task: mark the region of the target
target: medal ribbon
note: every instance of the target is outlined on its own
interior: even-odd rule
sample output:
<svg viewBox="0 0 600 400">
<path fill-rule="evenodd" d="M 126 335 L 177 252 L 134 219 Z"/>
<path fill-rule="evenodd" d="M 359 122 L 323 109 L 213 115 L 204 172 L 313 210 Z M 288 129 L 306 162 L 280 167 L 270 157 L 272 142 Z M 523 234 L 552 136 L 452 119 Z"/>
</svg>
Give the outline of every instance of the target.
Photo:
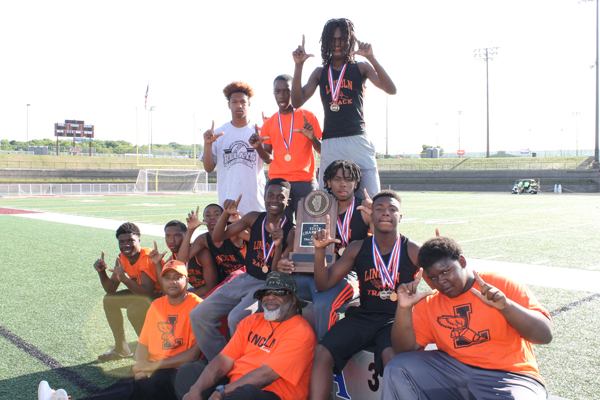
<svg viewBox="0 0 600 400">
<path fill-rule="evenodd" d="M 345 71 L 347 64 L 344 64 L 339 76 L 335 89 L 334 89 L 333 85 L 332 68 L 331 63 L 328 70 L 328 75 L 329 85 L 331 89 L 332 99 L 334 103 L 337 103 L 340 94 L 341 82 L 342 82 Z"/>
<path fill-rule="evenodd" d="M 340 236 L 342 242 L 341 245 L 343 247 L 347 246 L 349 241 L 349 228 L 353 213 L 354 209 L 355 201 L 355 197 L 353 197 L 352 201 L 347 210 L 343 221 L 340 220 L 339 215 L 338 216 L 336 224 L 337 224 L 337 229 Z"/>
<path fill-rule="evenodd" d="M 281 118 L 281 114 L 278 110 L 278 118 L 280 131 L 283 139 L 284 144 L 288 153 L 289 153 L 289 149 L 291 144 L 293 133 L 294 121 L 294 117 L 295 109 L 292 109 L 292 117 L 291 121 L 289 137 L 289 141 L 286 141 L 283 131 L 282 126 Z"/>
<path fill-rule="evenodd" d="M 265 266 L 267 264 L 268 260 L 272 254 L 273 246 L 270 246 L 268 253 L 266 250 L 266 234 L 265 236 L 266 229 L 265 231 L 266 215 L 262 223 L 262 235 L 263 253 Z M 283 227 L 288 219 L 284 215 L 284 218 L 281 224 L 280 228 L 284 228 Z"/>
<path fill-rule="evenodd" d="M 399 235 L 391 253 L 388 265 L 385 264 L 377 246 L 374 235 L 372 244 L 373 250 L 373 260 L 376 267 L 380 274 L 383 287 L 386 288 L 395 289 L 395 282 L 398 274 L 401 244 L 401 235 Z"/>
</svg>

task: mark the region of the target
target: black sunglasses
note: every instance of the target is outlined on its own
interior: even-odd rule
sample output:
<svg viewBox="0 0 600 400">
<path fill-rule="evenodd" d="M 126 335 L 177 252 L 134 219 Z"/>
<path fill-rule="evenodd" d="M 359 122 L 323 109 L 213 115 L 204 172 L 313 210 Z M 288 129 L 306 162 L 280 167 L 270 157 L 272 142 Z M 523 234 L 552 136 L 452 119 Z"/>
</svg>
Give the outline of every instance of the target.
<svg viewBox="0 0 600 400">
<path fill-rule="evenodd" d="M 265 290 L 261 292 L 261 297 L 268 296 L 272 294 L 279 297 L 285 296 L 290 294 L 291 292 L 287 289 L 274 289 L 272 290 Z"/>
</svg>

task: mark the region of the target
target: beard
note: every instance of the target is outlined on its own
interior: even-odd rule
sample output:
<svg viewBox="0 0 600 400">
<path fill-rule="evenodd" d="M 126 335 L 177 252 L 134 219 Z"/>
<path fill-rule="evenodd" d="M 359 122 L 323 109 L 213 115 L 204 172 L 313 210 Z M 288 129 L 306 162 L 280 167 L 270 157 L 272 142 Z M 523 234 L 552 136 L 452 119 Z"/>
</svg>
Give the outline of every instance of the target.
<svg viewBox="0 0 600 400">
<path fill-rule="evenodd" d="M 287 314 L 287 312 L 289 312 L 292 301 L 290 298 L 290 302 L 285 303 L 276 309 L 274 310 L 268 310 L 263 304 L 264 314 L 264 318 L 268 321 L 275 321 L 281 318 L 282 317 L 284 312 Z"/>
</svg>

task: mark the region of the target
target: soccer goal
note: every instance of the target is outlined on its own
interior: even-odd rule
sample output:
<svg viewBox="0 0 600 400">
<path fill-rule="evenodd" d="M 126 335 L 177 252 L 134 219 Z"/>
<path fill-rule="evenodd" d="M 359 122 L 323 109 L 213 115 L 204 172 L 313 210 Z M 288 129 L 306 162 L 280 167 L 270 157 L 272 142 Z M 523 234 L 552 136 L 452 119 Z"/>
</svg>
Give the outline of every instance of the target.
<svg viewBox="0 0 600 400">
<path fill-rule="evenodd" d="M 139 171 L 136 182 L 135 192 L 140 193 L 173 192 L 208 192 L 212 191 L 208 182 L 208 174 L 203 170 L 178 170 L 156 169 L 145 169 Z"/>
</svg>

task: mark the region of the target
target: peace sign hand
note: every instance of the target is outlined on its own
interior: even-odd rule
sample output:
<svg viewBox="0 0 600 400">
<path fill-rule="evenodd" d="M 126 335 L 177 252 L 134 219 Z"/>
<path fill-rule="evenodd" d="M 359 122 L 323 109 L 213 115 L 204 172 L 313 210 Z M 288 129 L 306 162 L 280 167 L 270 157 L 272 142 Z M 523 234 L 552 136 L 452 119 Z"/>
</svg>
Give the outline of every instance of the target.
<svg viewBox="0 0 600 400">
<path fill-rule="evenodd" d="M 214 129 L 214 121 L 213 119 L 211 129 L 208 130 L 203 134 L 205 145 L 207 144 L 214 143 L 218 138 L 224 134 L 224 132 L 221 132 L 217 134 L 215 134 Z"/>
<path fill-rule="evenodd" d="M 154 249 L 147 255 L 154 264 L 160 264 L 167 252 L 168 251 L 166 251 L 161 254 L 158 251 L 157 244 L 155 240 L 154 243 Z"/>
<path fill-rule="evenodd" d="M 277 247 L 281 246 L 283 239 L 284 235 L 283 230 L 281 227 L 281 223 L 282 219 L 279 219 L 279 220 L 276 226 L 274 226 L 271 222 L 270 225 L 271 233 L 270 235 L 273 241 L 272 245 Z"/>
<path fill-rule="evenodd" d="M 355 38 L 358 45 L 358 50 L 351 53 L 353 55 L 357 55 L 362 56 L 368 59 L 373 57 L 373 50 L 371 44 L 362 42 Z"/>
<path fill-rule="evenodd" d="M 370 216 L 372 215 L 372 208 L 373 202 L 368 193 L 366 188 L 364 188 L 365 200 L 363 200 L 361 204 L 357 209 L 363 211 Z"/>
<path fill-rule="evenodd" d="M 334 243 L 341 243 L 340 239 L 335 238 L 331 238 L 330 233 L 330 218 L 327 214 L 326 221 L 326 227 L 324 230 L 320 230 L 314 233 L 312 237 L 313 244 L 316 249 L 326 248 L 329 244 Z"/>
<path fill-rule="evenodd" d="M 294 132 L 298 132 L 301 133 L 310 140 L 312 141 L 314 137 L 314 130 L 312 125 L 308 122 L 305 114 L 303 112 L 304 124 L 303 129 L 294 129 Z"/>
<path fill-rule="evenodd" d="M 305 49 L 305 37 L 303 33 L 302 38 L 302 44 L 291 54 L 293 54 L 294 62 L 297 64 L 302 64 L 309 58 L 315 56 L 312 54 L 306 54 Z"/>
<path fill-rule="evenodd" d="M 199 206 L 197 206 L 197 208 L 195 212 L 192 210 L 188 215 L 186 219 L 188 229 L 195 229 L 202 225 L 207 225 L 204 221 L 200 221 L 198 217 L 199 217 Z"/>
<path fill-rule="evenodd" d="M 495 308 L 501 311 L 507 307 L 509 301 L 506 297 L 504 293 L 497 288 L 489 284 L 485 283 L 475 270 L 474 272 L 475 277 L 476 281 L 480 286 L 482 290 L 478 290 L 475 288 L 471 288 L 471 292 L 483 302 L 487 305 L 491 307 Z"/>
<path fill-rule="evenodd" d="M 256 124 L 255 126 L 255 133 L 251 135 L 250 139 L 249 137 L 249 142 L 254 148 L 258 148 L 263 145 L 262 144 L 264 140 L 270 139 L 270 137 L 261 137 L 259 132 L 259 128 Z"/>
<path fill-rule="evenodd" d="M 264 110 L 262 113 L 262 117 L 263 123 L 267 121 L 269 118 L 270 117 L 266 117 L 264 113 Z"/>
<path fill-rule="evenodd" d="M 418 292 L 418 286 L 422 278 L 423 268 L 420 268 L 413 282 L 401 284 L 397 289 L 398 301 L 398 307 L 405 309 L 410 309 L 426 297 L 435 293 L 434 289 L 426 292 Z"/>
<path fill-rule="evenodd" d="M 114 273 L 119 281 L 119 282 L 123 282 L 126 278 L 124 268 L 122 264 L 119 255 L 116 259 L 115 265 L 114 269 L 109 269 L 110 272 Z"/>
<path fill-rule="evenodd" d="M 96 261 L 93 265 L 94 269 L 98 272 L 101 272 L 107 269 L 107 265 L 104 260 L 104 251 L 102 251 L 101 254 L 101 258 Z"/>
<path fill-rule="evenodd" d="M 226 200 L 223 204 L 223 208 L 224 212 L 230 215 L 234 215 L 238 213 L 238 206 L 242 198 L 242 194 L 241 193 L 236 201 L 230 199 Z"/>
</svg>

